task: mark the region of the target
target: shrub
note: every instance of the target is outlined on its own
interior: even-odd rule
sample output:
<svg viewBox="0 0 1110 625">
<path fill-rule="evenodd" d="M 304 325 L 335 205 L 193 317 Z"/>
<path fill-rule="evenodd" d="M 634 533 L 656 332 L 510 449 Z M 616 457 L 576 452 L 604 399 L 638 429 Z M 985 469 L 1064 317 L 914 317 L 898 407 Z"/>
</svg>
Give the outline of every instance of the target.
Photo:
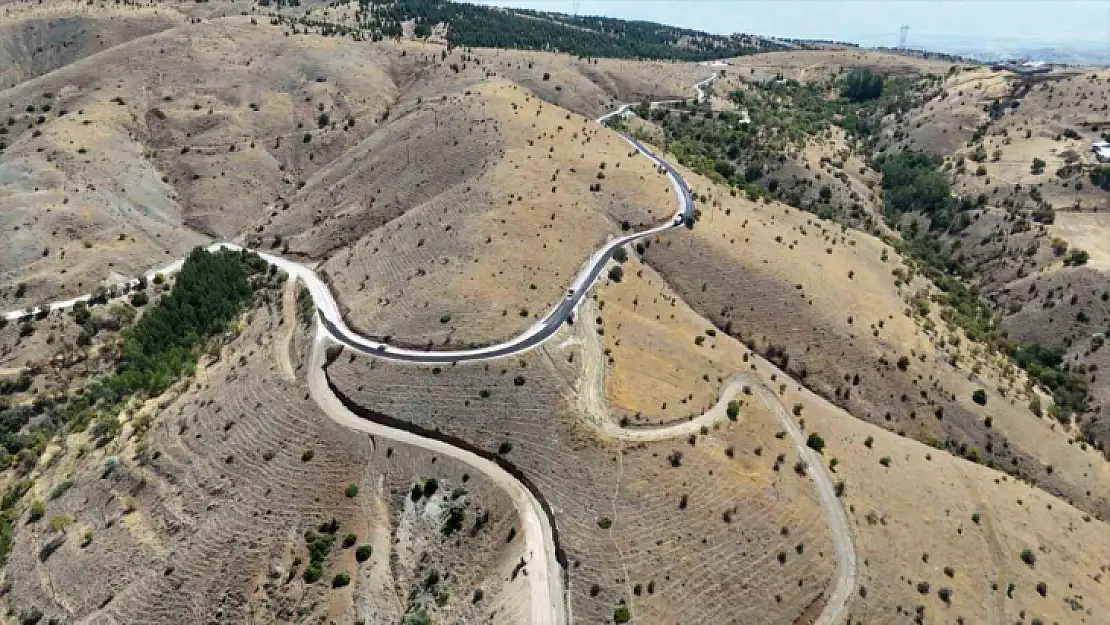
<svg viewBox="0 0 1110 625">
<path fill-rule="evenodd" d="M 629 622 L 631 619 L 631 613 L 629 607 L 622 605 L 615 608 L 614 611 L 613 618 L 614 622 L 620 624 Z"/>
<path fill-rule="evenodd" d="M 364 562 L 368 560 L 372 555 L 372 546 L 368 544 L 363 544 L 358 546 L 355 554 L 357 562 Z"/>
<path fill-rule="evenodd" d="M 146 305 L 149 301 L 149 297 L 145 291 L 136 291 L 131 294 L 129 300 L 133 307 L 141 307 Z"/>
<path fill-rule="evenodd" d="M 1031 550 L 1027 548 L 1022 551 L 1020 555 L 1021 560 L 1026 564 L 1031 567 L 1035 567 L 1036 558 L 1035 554 Z"/>
<path fill-rule="evenodd" d="M 1047 584 L 1042 581 L 1037 583 L 1036 588 L 1037 592 L 1043 597 L 1046 597 L 1047 593 Z"/>
<path fill-rule="evenodd" d="M 885 467 L 889 467 L 891 463 L 891 458 L 887 456 L 883 456 L 885 457 L 880 458 L 880 464 Z"/>
<path fill-rule="evenodd" d="M 42 519 L 45 513 L 45 507 L 42 501 L 36 500 L 31 504 L 28 522 L 36 522 Z"/>
<path fill-rule="evenodd" d="M 346 487 L 344 492 L 346 497 L 353 498 L 357 496 L 358 492 L 358 486 L 353 483 Z"/>
<path fill-rule="evenodd" d="M 303 577 L 304 581 L 309 584 L 314 583 L 322 577 L 322 566 L 318 563 L 312 563 L 304 570 Z"/>
<path fill-rule="evenodd" d="M 872 436 L 867 436 L 864 442 L 864 445 L 869 449 L 873 447 L 874 439 Z"/>
<path fill-rule="evenodd" d="M 972 394 L 972 398 L 975 403 L 982 406 L 987 403 L 987 395 L 983 389 L 978 389 Z"/>
<path fill-rule="evenodd" d="M 909 358 L 905 356 L 901 356 L 897 362 L 897 367 L 902 371 L 907 371 L 910 362 Z"/>
<path fill-rule="evenodd" d="M 612 520 L 607 517 L 602 517 L 598 519 L 597 524 L 599 528 L 607 530 L 612 526 Z"/>
<path fill-rule="evenodd" d="M 314 456 L 314 450 L 310 449 L 306 449 L 302 454 L 301 458 L 302 462 L 308 462 L 312 460 Z"/>
<path fill-rule="evenodd" d="M 736 421 L 738 417 L 740 409 L 740 405 L 738 401 L 734 400 L 730 400 L 728 404 L 726 410 L 726 414 L 728 419 L 732 421 Z"/>
<path fill-rule="evenodd" d="M 938 595 L 941 600 L 947 604 L 951 602 L 952 590 L 947 587 L 943 587 L 938 590 Z"/>
<path fill-rule="evenodd" d="M 73 523 L 73 519 L 64 515 L 59 515 L 51 517 L 49 524 L 52 530 L 56 532 L 62 532 Z"/>
<path fill-rule="evenodd" d="M 1045 169 L 1046 163 L 1044 160 L 1034 157 L 1031 167 L 1031 173 L 1035 175 L 1039 175 L 1043 173 Z"/>
<path fill-rule="evenodd" d="M 333 578 L 332 585 L 333 588 L 338 588 L 346 586 L 350 584 L 350 575 L 344 572 L 336 574 Z"/>
<path fill-rule="evenodd" d="M 1063 262 L 1065 266 L 1081 266 L 1087 264 L 1089 257 L 1089 253 L 1080 249 L 1072 248 L 1064 258 Z"/>
<path fill-rule="evenodd" d="M 621 282 L 623 275 L 623 268 L 618 265 L 611 267 L 608 273 L 608 277 L 611 281 L 616 282 Z"/>
<path fill-rule="evenodd" d="M 822 453 L 825 446 L 825 442 L 821 436 L 815 432 L 811 432 L 807 438 L 806 445 L 818 453 Z"/>
<path fill-rule="evenodd" d="M 804 407 L 802 403 L 794 403 L 792 411 L 795 416 L 800 416 L 802 413 Z"/>
<path fill-rule="evenodd" d="M 503 455 L 507 454 L 511 452 L 513 447 L 511 442 L 507 441 L 503 441 L 499 446 L 498 450 L 498 454 Z"/>
</svg>

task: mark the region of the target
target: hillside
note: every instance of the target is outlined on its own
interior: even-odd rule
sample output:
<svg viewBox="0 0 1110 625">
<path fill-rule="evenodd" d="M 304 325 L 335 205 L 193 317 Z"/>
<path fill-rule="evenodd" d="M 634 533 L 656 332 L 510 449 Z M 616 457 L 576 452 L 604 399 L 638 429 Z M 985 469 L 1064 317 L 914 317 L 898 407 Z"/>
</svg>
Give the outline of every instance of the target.
<svg viewBox="0 0 1110 625">
<path fill-rule="evenodd" d="M 1065 69 L 1030 81 L 956 59 L 703 33 L 657 24 L 419 0 L 384 3 L 212 2 L 139 5 L 46 0 L 5 6 L 0 24 L 0 102 L 9 112 L 0 132 L 0 223 L 9 246 L 0 266 L 0 621 L 18 623 L 641 623 L 1099 623 L 1109 608 L 1110 426 L 1103 413 L 1110 304 L 1106 174 L 1086 151 L 1104 128 L 1105 71 Z"/>
<path fill-rule="evenodd" d="M 630 21 L 594 16 L 574 16 L 561 13 L 490 7 L 459 2 L 440 2 L 433 0 L 397 0 L 389 2 L 348 1 L 331 6 L 342 12 L 347 4 L 348 19 L 339 22 L 344 29 L 353 29 L 373 40 L 407 35 L 422 38 L 438 35 L 451 45 L 469 47 L 523 49 L 565 53 L 580 57 L 597 57 L 694 61 L 731 57 L 777 49 L 783 46 L 769 40 L 749 35 L 724 36 L 643 21 Z"/>
</svg>

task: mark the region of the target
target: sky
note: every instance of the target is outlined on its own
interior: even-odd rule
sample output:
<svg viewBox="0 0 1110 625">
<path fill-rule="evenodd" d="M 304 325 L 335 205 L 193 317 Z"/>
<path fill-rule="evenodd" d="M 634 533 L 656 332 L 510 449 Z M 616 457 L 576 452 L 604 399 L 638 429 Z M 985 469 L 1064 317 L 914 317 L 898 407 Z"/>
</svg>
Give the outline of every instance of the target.
<svg viewBox="0 0 1110 625">
<path fill-rule="evenodd" d="M 722 34 L 737 32 L 784 37 L 840 40 L 871 46 L 897 46 L 900 25 L 909 24 L 908 43 L 909 47 L 966 47 L 989 49 L 1017 44 L 1070 45 L 1110 50 L 1110 0 L 935 0 L 928 2 L 907 0 L 579 0 L 471 0 L 479 3 L 573 13 L 576 4 L 580 15 L 602 15 L 627 19 L 641 19 Z"/>
</svg>

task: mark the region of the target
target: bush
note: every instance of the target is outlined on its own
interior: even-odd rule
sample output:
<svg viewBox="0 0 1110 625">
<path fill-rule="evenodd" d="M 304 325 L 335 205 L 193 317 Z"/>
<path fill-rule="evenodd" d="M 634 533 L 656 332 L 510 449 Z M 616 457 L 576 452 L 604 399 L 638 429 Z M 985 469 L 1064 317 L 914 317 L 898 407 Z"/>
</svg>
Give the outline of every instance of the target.
<svg viewBox="0 0 1110 625">
<path fill-rule="evenodd" d="M 358 486 L 353 483 L 346 487 L 344 492 L 346 497 L 353 498 L 357 496 L 358 492 Z"/>
<path fill-rule="evenodd" d="M 740 403 L 736 400 L 731 400 L 727 405 L 726 412 L 727 418 L 732 421 L 736 421 L 738 417 L 740 409 Z"/>
<path fill-rule="evenodd" d="M 373 550 L 371 545 L 367 544 L 363 544 L 358 546 L 356 550 L 356 561 L 361 563 L 367 561 L 372 555 Z"/>
<path fill-rule="evenodd" d="M 134 307 L 141 307 L 146 305 L 149 301 L 149 297 L 145 291 L 136 291 L 131 294 L 129 298 L 130 304 Z"/>
<path fill-rule="evenodd" d="M 1086 264 L 1089 259 L 1089 253 L 1083 250 L 1075 248 L 1072 248 L 1064 258 L 1063 262 L 1065 266 L 1081 266 Z"/>
<path fill-rule="evenodd" d="M 1045 161 L 1039 158 L 1034 158 L 1031 167 L 1031 173 L 1035 175 L 1039 175 L 1043 173 L 1045 169 L 1046 165 Z"/>
<path fill-rule="evenodd" d="M 907 371 L 910 362 L 909 358 L 905 356 L 901 356 L 897 362 L 897 367 L 902 371 Z"/>
<path fill-rule="evenodd" d="M 818 453 L 822 453 L 825 446 L 825 442 L 821 436 L 818 433 L 814 432 L 809 434 L 806 443 L 807 446 Z"/>
<path fill-rule="evenodd" d="M 308 462 L 312 460 L 314 456 L 314 450 L 308 449 L 303 452 L 301 458 L 302 462 Z"/>
<path fill-rule="evenodd" d="M 318 563 L 312 563 L 304 570 L 303 577 L 304 581 L 309 584 L 314 583 L 321 578 L 323 573 L 322 566 Z"/>
<path fill-rule="evenodd" d="M 608 273 L 608 277 L 611 281 L 619 283 L 623 277 L 623 269 L 620 265 L 616 265 L 610 269 Z"/>
<path fill-rule="evenodd" d="M 631 619 L 630 609 L 626 605 L 621 605 L 614 609 L 613 619 L 615 623 L 621 624 L 629 622 Z"/>
<path fill-rule="evenodd" d="M 987 403 L 987 395 L 983 389 L 977 389 L 972 395 L 973 401 L 977 404 L 983 406 Z"/>
<path fill-rule="evenodd" d="M 864 442 L 864 445 L 869 449 L 873 447 L 874 439 L 872 436 L 867 436 Z"/>
<path fill-rule="evenodd" d="M 891 464 L 891 459 L 889 456 L 885 456 L 881 458 L 880 459 L 880 464 L 885 467 L 889 467 Z"/>
<path fill-rule="evenodd" d="M 36 522 L 42 519 L 45 514 L 45 507 L 42 501 L 36 500 L 31 504 L 28 522 Z"/>
<path fill-rule="evenodd" d="M 943 602 L 947 604 L 951 602 L 952 590 L 947 587 L 943 587 L 938 590 L 938 596 Z"/>
<path fill-rule="evenodd" d="M 349 574 L 345 573 L 339 573 L 334 576 L 332 583 L 332 588 L 337 588 L 344 587 L 350 584 L 350 578 Z"/>
<path fill-rule="evenodd" d="M 1031 567 L 1035 567 L 1036 558 L 1035 554 L 1031 550 L 1027 548 L 1022 551 L 1020 555 L 1021 560 L 1026 564 Z"/>
</svg>

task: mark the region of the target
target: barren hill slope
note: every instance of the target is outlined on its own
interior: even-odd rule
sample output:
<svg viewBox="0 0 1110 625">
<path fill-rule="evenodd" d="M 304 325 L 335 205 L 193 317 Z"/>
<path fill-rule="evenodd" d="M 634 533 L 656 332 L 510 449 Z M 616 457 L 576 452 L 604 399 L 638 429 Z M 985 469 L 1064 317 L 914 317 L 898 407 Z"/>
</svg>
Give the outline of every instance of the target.
<svg viewBox="0 0 1110 625">
<path fill-rule="evenodd" d="M 24 478 L 34 485 L 21 497 L 46 503 L 40 518 L 23 514 L 4 575 L 8 607 L 18 615 L 38 613 L 59 621 L 120 622 L 241 621 L 294 622 L 320 618 L 338 621 L 395 622 L 427 608 L 444 617 L 518 624 L 528 612 L 528 584 L 514 572 L 521 553 L 507 537 L 519 531 L 516 514 L 505 493 L 459 463 L 403 445 L 356 436 L 324 415 L 308 398 L 303 380 L 289 381 L 280 377 L 276 352 L 287 349 L 279 294 L 272 292 L 261 308 L 248 313 L 241 333 L 204 364 L 201 372 L 156 401 L 138 405 L 124 422 L 122 436 L 100 447 L 85 432 L 68 436 Z M 326 581 L 315 585 L 306 572 L 317 559 Z M 334 575 L 347 573 L 351 584 L 331 589 Z M 302 349 L 307 345 L 302 325 L 292 334 Z M 446 524 L 454 513 L 467 522 L 457 529 Z M 366 557 L 355 553 L 366 544 Z"/>
</svg>

